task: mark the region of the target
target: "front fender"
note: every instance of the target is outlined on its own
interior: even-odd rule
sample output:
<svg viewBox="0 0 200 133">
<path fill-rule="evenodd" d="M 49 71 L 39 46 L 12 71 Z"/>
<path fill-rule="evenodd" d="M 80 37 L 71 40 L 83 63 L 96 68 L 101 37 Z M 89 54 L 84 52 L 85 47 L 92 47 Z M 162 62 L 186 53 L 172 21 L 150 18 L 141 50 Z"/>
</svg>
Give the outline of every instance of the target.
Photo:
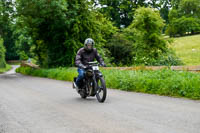
<svg viewBox="0 0 200 133">
<path fill-rule="evenodd" d="M 96 77 L 98 78 L 103 77 L 103 74 L 101 72 L 97 72 L 99 73 L 96 73 Z"/>
</svg>

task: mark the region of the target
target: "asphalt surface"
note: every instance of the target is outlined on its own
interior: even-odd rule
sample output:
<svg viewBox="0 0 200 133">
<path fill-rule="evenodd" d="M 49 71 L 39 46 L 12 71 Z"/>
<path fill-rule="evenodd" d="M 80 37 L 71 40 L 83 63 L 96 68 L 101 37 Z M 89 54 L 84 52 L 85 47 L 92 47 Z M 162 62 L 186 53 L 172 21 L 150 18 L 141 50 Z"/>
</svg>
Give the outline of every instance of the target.
<svg viewBox="0 0 200 133">
<path fill-rule="evenodd" d="M 11 72 L 0 75 L 0 133 L 200 133 L 200 101 L 196 101 L 184 99 L 174 98 L 152 95 L 138 93 L 126 92 L 116 90 L 108 89 L 108 95 L 105 103 L 99 103 L 95 97 L 92 97 L 85 100 L 80 98 L 80 97 L 72 87 L 71 82 L 60 81 L 49 79 L 26 76 L 9 71 Z"/>
</svg>

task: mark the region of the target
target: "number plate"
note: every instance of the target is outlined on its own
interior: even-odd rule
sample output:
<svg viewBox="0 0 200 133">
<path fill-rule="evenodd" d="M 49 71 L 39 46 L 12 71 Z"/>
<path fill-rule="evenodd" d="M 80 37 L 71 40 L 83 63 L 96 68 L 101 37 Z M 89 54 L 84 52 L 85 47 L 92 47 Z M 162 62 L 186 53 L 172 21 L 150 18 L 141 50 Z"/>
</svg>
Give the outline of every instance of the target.
<svg viewBox="0 0 200 133">
<path fill-rule="evenodd" d="M 95 70 L 99 70 L 99 67 L 97 66 L 93 66 L 92 69 Z"/>
</svg>

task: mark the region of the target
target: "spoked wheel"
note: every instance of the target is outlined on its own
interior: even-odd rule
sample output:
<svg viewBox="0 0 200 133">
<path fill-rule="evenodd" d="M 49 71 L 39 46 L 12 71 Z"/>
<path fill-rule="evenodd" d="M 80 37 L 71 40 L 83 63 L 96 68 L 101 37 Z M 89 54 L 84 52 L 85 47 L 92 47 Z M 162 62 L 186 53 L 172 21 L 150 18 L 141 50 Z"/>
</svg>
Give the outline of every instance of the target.
<svg viewBox="0 0 200 133">
<path fill-rule="evenodd" d="M 103 102 L 105 101 L 107 93 L 107 89 L 105 83 L 105 79 L 104 81 L 103 77 L 100 77 L 97 81 L 97 91 L 96 96 L 98 101 L 102 103 Z"/>
</svg>

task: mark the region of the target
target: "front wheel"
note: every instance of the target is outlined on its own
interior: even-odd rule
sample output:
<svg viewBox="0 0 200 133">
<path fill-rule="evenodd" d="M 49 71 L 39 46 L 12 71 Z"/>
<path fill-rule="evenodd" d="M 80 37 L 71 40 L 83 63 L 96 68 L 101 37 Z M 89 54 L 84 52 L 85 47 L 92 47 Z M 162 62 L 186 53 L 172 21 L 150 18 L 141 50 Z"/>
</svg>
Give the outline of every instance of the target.
<svg viewBox="0 0 200 133">
<path fill-rule="evenodd" d="M 104 81 L 103 77 L 99 77 L 101 78 L 97 79 L 97 91 L 96 96 L 98 101 L 102 103 L 105 101 L 107 93 L 107 87 L 106 89 L 105 79 Z"/>
</svg>

